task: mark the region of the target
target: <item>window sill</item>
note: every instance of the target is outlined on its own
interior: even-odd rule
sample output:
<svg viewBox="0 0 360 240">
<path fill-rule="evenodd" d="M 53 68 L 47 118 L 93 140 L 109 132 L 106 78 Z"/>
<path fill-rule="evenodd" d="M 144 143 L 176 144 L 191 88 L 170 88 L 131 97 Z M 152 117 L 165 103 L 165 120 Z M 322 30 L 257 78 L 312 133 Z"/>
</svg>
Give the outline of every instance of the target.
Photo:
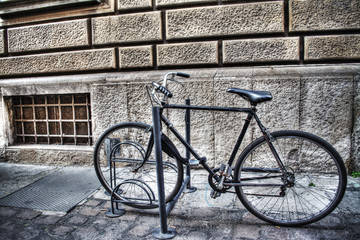
<svg viewBox="0 0 360 240">
<path fill-rule="evenodd" d="M 6 150 L 15 150 L 20 149 L 18 150 L 24 149 L 43 150 L 55 150 L 59 151 L 63 150 L 70 151 L 93 151 L 93 146 L 66 145 L 54 145 L 30 144 L 23 144 L 19 145 L 14 145 L 6 147 Z"/>
</svg>

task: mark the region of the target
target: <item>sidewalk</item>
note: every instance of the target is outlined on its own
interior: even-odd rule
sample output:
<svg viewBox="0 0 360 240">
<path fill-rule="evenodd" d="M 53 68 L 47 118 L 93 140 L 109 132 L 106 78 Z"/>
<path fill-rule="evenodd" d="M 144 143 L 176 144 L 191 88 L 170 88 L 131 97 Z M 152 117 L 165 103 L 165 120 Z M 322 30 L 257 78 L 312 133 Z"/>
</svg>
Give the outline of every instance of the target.
<svg viewBox="0 0 360 240">
<path fill-rule="evenodd" d="M 198 190 L 193 193 L 184 193 L 168 218 L 168 225 L 176 229 L 177 235 L 172 239 L 322 239 L 360 239 L 360 179 L 348 178 L 348 188 L 343 200 L 337 209 L 321 221 L 299 228 L 289 228 L 273 226 L 258 219 L 249 213 L 241 204 L 235 194 L 226 194 L 214 200 L 209 197 L 210 190 L 207 184 L 207 177 L 204 172 L 195 170 L 192 174 L 192 183 Z M 160 226 L 157 210 L 140 210 L 126 207 L 126 214 L 118 218 L 107 218 L 104 213 L 110 206 L 109 197 L 105 195 L 103 188 L 95 191 L 68 213 L 43 211 L 11 207 L 0 207 L 0 239 L 98 239 L 155 239 L 152 235 L 153 230 Z M 0 198 L 26 186 L 62 168 L 54 167 L 0 163 Z"/>
</svg>

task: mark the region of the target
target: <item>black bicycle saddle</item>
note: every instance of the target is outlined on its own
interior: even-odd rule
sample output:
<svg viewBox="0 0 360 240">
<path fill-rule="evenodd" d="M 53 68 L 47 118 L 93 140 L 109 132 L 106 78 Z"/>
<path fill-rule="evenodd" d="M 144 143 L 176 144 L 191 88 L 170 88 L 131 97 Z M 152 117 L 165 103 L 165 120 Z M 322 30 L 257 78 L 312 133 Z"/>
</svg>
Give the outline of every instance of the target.
<svg viewBox="0 0 360 240">
<path fill-rule="evenodd" d="M 269 101 L 273 98 L 271 93 L 267 91 L 254 91 L 241 89 L 235 88 L 231 88 L 227 89 L 228 94 L 229 93 L 235 93 L 242 97 L 244 99 L 250 102 L 251 105 L 255 106 L 259 103 Z"/>
</svg>

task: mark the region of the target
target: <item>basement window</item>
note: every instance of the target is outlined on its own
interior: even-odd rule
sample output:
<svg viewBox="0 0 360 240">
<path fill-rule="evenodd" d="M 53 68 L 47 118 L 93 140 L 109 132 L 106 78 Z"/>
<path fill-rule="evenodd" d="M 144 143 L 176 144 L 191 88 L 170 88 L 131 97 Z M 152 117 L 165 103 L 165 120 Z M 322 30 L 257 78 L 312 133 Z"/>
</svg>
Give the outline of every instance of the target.
<svg viewBox="0 0 360 240">
<path fill-rule="evenodd" d="M 91 122 L 90 94 L 74 94 L 72 95 L 48 95 L 26 96 L 20 96 L 12 97 L 15 134 L 15 142 L 19 144 L 44 144 L 67 145 L 92 145 Z"/>
<path fill-rule="evenodd" d="M 41 12 L 55 10 L 67 9 L 80 6 L 89 6 L 89 4 L 97 4 L 101 3 L 101 0 L 0 0 L 0 17 L 12 17 L 24 14 L 38 14 L 40 10 Z"/>
</svg>

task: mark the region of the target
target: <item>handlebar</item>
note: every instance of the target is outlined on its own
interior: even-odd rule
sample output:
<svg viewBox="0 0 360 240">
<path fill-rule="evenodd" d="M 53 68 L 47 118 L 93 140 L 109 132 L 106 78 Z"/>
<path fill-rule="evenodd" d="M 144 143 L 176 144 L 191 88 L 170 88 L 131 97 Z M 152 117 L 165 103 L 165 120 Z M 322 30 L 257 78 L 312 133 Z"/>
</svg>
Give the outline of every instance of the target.
<svg viewBox="0 0 360 240">
<path fill-rule="evenodd" d="M 169 90 L 162 86 L 157 83 L 154 82 L 153 84 L 157 90 L 158 90 L 168 97 L 171 98 L 172 98 L 173 95 L 172 94 Z"/>
<path fill-rule="evenodd" d="M 181 77 L 188 78 L 190 77 L 190 75 L 186 73 L 178 72 L 177 71 L 176 75 Z"/>
<path fill-rule="evenodd" d="M 152 83 L 152 89 L 151 93 L 152 97 L 155 101 L 156 102 L 161 105 L 165 104 L 167 100 L 167 98 L 171 98 L 173 95 L 167 88 L 167 82 L 168 80 L 176 82 L 175 77 L 176 76 L 187 78 L 191 77 L 190 76 L 189 74 L 180 72 L 169 72 L 166 74 L 165 75 L 161 85 L 160 83 L 161 81 Z M 160 100 L 159 96 L 157 96 L 156 92 L 160 92 L 164 94 L 164 96 L 162 100 Z M 168 77 L 171 76 L 170 78 Z"/>
</svg>

